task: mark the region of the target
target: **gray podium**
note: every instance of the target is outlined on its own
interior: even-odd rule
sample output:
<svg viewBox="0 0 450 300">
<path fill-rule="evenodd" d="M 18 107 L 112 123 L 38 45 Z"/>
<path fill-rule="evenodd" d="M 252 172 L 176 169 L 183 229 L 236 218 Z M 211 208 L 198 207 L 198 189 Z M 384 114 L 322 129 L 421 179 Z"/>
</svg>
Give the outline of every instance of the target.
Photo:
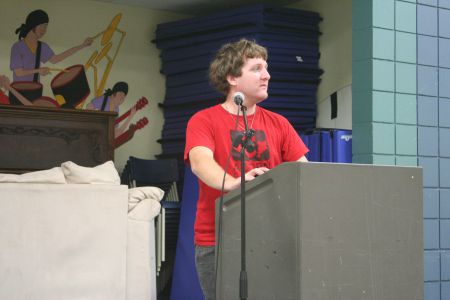
<svg viewBox="0 0 450 300">
<path fill-rule="evenodd" d="M 347 164 L 307 163 L 285 163 L 246 184 L 248 299 L 272 299 L 329 300 L 333 299 L 356 300 L 366 299 L 377 300 L 423 299 L 422 176 L 422 168 Z M 239 299 L 240 245 L 240 191 L 235 190 L 225 197 L 222 212 L 222 229 L 220 233 L 216 232 L 216 240 L 221 242 L 217 252 L 219 256 L 217 287 L 217 300 Z"/>
</svg>

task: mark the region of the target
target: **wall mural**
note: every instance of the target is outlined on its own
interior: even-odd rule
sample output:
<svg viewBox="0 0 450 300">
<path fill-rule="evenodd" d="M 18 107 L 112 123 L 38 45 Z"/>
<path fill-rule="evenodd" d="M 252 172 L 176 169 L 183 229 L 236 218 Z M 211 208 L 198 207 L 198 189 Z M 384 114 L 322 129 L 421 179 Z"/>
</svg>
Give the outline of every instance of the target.
<svg viewBox="0 0 450 300">
<path fill-rule="evenodd" d="M 72 109 L 85 109 L 120 112 L 119 107 L 123 104 L 128 93 L 128 84 L 123 81 L 115 83 L 112 88 L 105 88 L 114 63 L 127 33 L 118 28 L 123 14 L 117 14 L 105 29 L 92 37 L 88 37 L 81 43 L 56 55 L 48 43 L 40 40 L 45 36 L 49 22 L 49 16 L 44 10 L 36 10 L 29 13 L 25 21 L 15 32 L 18 36 L 18 41 L 11 46 L 10 67 L 12 73 L 12 83 L 7 76 L 0 75 L 0 104 L 25 105 Z M 148 120 L 145 116 L 135 123 L 131 122 L 137 111 L 149 104 L 146 98 L 142 96 L 133 107 L 116 119 L 115 136 L 115 144 L 116 148 L 130 140 L 134 135 L 135 131 L 142 128 L 148 124 Z M 93 42 L 100 38 L 99 49 L 94 49 L 85 64 L 78 64 L 62 69 L 48 66 L 49 63 L 56 64 L 84 49 L 93 47 Z M 57 73 L 49 85 L 55 97 L 43 96 L 43 87 L 40 81 L 41 76 L 49 76 L 52 71 Z M 91 89 L 85 72 L 92 72 L 94 99 L 86 101 L 91 93 Z M 6 96 L 2 89 L 10 95 Z"/>
</svg>

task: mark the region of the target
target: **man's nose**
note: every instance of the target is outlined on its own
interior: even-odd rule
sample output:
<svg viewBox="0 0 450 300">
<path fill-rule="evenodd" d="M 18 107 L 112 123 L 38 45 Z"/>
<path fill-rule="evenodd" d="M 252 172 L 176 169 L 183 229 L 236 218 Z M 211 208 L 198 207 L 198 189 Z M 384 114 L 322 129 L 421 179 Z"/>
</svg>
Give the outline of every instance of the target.
<svg viewBox="0 0 450 300">
<path fill-rule="evenodd" d="M 263 69 L 262 78 L 269 80 L 271 76 L 270 75 L 267 69 L 266 68 L 264 70 Z"/>
</svg>

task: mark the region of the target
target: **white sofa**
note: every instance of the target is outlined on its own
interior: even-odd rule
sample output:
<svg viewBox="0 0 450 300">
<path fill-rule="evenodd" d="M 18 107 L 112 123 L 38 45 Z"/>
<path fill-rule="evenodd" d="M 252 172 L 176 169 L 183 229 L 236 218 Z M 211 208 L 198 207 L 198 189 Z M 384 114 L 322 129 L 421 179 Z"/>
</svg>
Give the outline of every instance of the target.
<svg viewBox="0 0 450 300">
<path fill-rule="evenodd" d="M 54 300 L 88 299 L 93 300 L 123 300 L 156 299 L 156 279 L 154 226 L 155 206 L 150 203 L 159 199 L 146 199 L 130 204 L 128 186 L 107 184 L 63 184 L 41 183 L 0 183 L 0 299 L 19 300 Z"/>
</svg>

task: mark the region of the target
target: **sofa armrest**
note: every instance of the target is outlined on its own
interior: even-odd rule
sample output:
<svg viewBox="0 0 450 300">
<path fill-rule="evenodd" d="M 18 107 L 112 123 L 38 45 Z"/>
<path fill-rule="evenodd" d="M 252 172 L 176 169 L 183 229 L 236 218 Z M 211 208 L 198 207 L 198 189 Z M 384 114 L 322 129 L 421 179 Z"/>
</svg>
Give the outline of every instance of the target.
<svg viewBox="0 0 450 300">
<path fill-rule="evenodd" d="M 126 186 L 113 185 L 43 184 L 31 184 L 1 183 L 0 188 L 0 248 L 2 252 L 0 256 L 0 299 L 125 299 L 127 224 L 127 213 L 128 191 Z"/>
</svg>

